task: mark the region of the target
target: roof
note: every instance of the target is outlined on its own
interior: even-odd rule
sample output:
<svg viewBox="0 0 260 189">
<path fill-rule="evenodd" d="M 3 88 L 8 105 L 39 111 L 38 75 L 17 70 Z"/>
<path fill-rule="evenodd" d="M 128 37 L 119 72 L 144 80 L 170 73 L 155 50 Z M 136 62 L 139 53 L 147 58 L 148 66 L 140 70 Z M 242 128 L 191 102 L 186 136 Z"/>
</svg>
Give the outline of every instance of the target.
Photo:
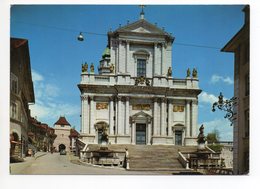
<svg viewBox="0 0 260 189">
<path fill-rule="evenodd" d="M 70 132 L 69 138 L 70 137 L 78 137 L 79 135 L 79 134 L 75 129 L 71 129 Z"/>
<path fill-rule="evenodd" d="M 65 117 L 61 116 L 60 116 L 59 120 L 54 124 L 57 125 L 67 125 L 71 126 L 69 122 L 67 121 Z"/>
<path fill-rule="evenodd" d="M 106 47 L 102 55 L 103 58 L 108 56 L 109 58 L 110 54 L 110 50 L 109 47 Z"/>
<path fill-rule="evenodd" d="M 19 80 L 19 83 L 23 83 L 23 84 L 19 86 L 22 86 L 21 90 L 26 99 L 28 103 L 35 103 L 35 100 L 34 91 L 32 78 L 31 69 L 30 57 L 28 40 L 27 39 L 15 38 L 10 38 L 10 57 L 11 72 L 17 76 Z M 21 67 L 22 65 L 22 69 L 17 69 L 17 67 Z"/>
</svg>

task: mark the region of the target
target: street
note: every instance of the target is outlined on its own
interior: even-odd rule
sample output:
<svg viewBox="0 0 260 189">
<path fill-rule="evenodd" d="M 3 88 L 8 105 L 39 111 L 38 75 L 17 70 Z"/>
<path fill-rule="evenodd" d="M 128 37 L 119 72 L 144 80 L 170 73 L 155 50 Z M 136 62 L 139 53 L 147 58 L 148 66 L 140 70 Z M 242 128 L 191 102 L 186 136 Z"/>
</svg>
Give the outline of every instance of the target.
<svg viewBox="0 0 260 189">
<path fill-rule="evenodd" d="M 81 165 L 70 162 L 72 160 L 76 161 L 78 158 L 72 155 L 66 154 L 68 155 L 61 155 L 58 153 L 44 153 L 37 158 L 30 157 L 25 159 L 27 161 L 20 163 L 15 163 L 10 165 L 10 173 L 16 175 L 158 175 L 163 173 L 156 172 L 134 171 L 128 171 L 122 168 L 116 167 L 105 167 L 89 165 Z"/>
</svg>

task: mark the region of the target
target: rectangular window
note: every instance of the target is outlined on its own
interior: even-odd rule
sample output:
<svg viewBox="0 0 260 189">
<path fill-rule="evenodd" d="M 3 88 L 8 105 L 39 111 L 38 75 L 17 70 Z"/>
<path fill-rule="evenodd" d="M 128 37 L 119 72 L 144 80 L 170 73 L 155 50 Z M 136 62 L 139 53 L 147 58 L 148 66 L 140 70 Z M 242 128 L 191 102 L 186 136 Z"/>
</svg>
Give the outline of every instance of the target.
<svg viewBox="0 0 260 189">
<path fill-rule="evenodd" d="M 11 85 L 10 83 L 11 87 L 11 92 L 16 93 L 14 94 L 18 94 L 18 80 L 17 76 L 12 73 L 11 74 Z"/>
<path fill-rule="evenodd" d="M 145 78 L 146 74 L 146 60 L 144 59 L 137 59 L 137 77 L 144 76 Z"/>
<path fill-rule="evenodd" d="M 12 102 L 11 105 L 11 118 L 12 118 L 16 119 L 17 111 L 17 107 L 16 103 Z"/>
</svg>

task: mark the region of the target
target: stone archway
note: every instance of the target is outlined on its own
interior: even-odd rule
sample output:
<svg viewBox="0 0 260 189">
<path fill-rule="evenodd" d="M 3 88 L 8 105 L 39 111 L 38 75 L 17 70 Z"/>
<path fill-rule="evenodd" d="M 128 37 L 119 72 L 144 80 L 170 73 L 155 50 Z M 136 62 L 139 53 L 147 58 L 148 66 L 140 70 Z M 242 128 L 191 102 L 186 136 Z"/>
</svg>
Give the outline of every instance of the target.
<svg viewBox="0 0 260 189">
<path fill-rule="evenodd" d="M 62 150 L 66 150 L 66 146 L 63 144 L 61 144 L 57 147 L 59 148 L 58 151 L 60 152 Z"/>
</svg>

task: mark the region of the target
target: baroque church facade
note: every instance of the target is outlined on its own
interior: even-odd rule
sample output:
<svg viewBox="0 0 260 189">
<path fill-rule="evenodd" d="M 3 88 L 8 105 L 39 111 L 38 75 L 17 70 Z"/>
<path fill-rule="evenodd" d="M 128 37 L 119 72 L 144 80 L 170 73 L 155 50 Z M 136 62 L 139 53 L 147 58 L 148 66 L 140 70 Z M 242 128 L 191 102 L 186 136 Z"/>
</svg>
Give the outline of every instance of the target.
<svg viewBox="0 0 260 189">
<path fill-rule="evenodd" d="M 186 77 L 182 79 L 172 78 L 172 46 L 174 41 L 174 37 L 155 25 L 150 23 L 144 19 L 143 11 L 140 15 L 140 19 L 135 22 L 119 28 L 114 31 L 108 32 L 108 44 L 102 56 L 98 70 L 99 74 L 94 74 L 94 65 L 82 65 L 81 80 L 78 86 L 81 93 L 81 131 L 80 135 L 83 141 L 87 144 L 101 144 L 106 134 L 106 142 L 113 144 L 134 144 L 151 145 L 158 144 L 181 145 L 196 145 L 197 132 L 198 104 L 198 96 L 201 92 L 196 69 L 190 70 L 188 68 Z"/>
</svg>

